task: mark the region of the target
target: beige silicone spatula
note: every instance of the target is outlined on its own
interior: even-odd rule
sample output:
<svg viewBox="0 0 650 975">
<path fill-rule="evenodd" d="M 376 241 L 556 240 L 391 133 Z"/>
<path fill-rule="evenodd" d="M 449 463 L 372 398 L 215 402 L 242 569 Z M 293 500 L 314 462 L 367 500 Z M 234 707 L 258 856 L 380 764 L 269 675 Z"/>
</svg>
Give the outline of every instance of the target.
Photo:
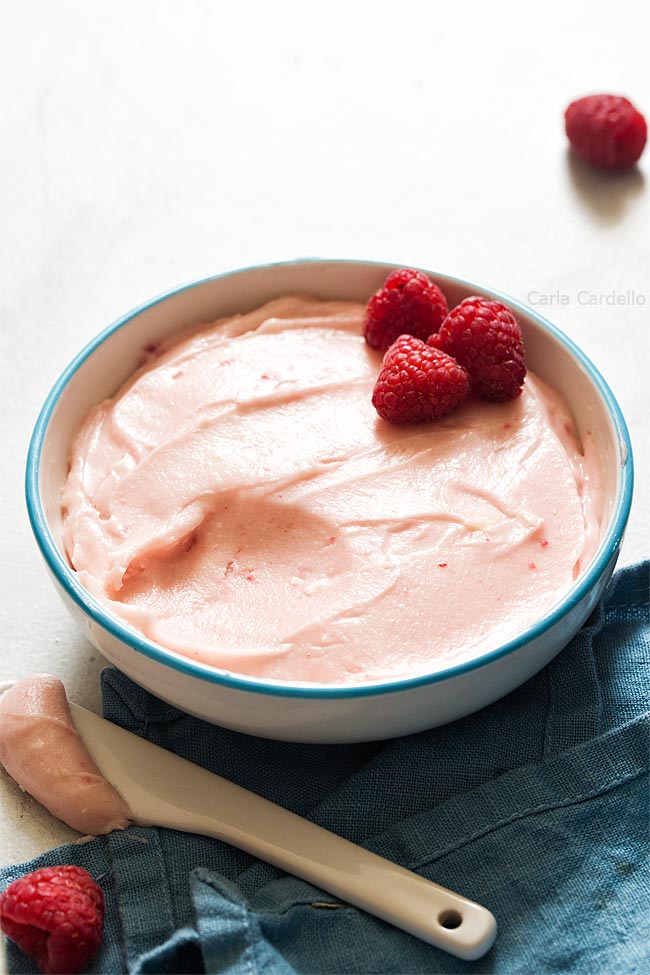
<svg viewBox="0 0 650 975">
<path fill-rule="evenodd" d="M 124 797 L 137 824 L 160 826 L 211 836 L 227 842 L 293 874 L 455 956 L 470 960 L 479 958 L 491 948 L 496 935 L 496 920 L 487 909 L 388 861 L 196 765 L 154 745 L 76 705 L 70 704 L 73 721 L 94 761 L 104 775 Z"/>
</svg>

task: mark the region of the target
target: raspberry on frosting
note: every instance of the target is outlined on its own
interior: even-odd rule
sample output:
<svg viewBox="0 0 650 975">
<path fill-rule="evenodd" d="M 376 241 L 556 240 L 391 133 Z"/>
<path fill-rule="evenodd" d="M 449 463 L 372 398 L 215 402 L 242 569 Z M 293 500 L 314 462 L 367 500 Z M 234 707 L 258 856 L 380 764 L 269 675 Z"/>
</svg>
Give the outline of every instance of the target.
<svg viewBox="0 0 650 975">
<path fill-rule="evenodd" d="M 441 289 L 428 278 L 423 272 L 411 269 L 398 269 L 389 274 L 382 288 L 373 294 L 367 304 L 363 333 L 368 344 L 373 348 L 386 349 L 402 334 L 410 334 L 425 341 L 431 334 L 436 333 L 448 310 L 447 301 Z"/>
<path fill-rule="evenodd" d="M 394 423 L 412 423 L 440 418 L 462 403 L 468 397 L 469 381 L 466 371 L 446 353 L 430 347 L 419 339 L 409 335 L 403 335 L 387 350 L 373 393 L 372 402 L 381 417 Z"/>
<path fill-rule="evenodd" d="M 457 360 L 469 373 L 473 393 L 481 398 L 497 401 L 512 400 L 520 394 L 526 371 L 523 339 L 519 325 L 510 309 L 499 301 L 473 296 L 465 299 L 449 313 L 442 324 L 438 333 L 429 339 L 429 346 L 446 352 Z"/>
<path fill-rule="evenodd" d="M 38 869 L 15 880 L 0 896 L 0 925 L 5 934 L 28 955 L 33 958 L 44 975 L 72 975 L 85 969 L 101 943 L 104 914 L 104 898 L 102 890 L 85 869 L 76 866 L 66 865 Z"/>
<path fill-rule="evenodd" d="M 580 98 L 569 105 L 565 113 L 566 134 L 573 149 L 582 159 L 596 167 L 607 170 L 623 169 L 634 165 L 642 154 L 647 138 L 647 125 L 644 117 L 627 98 L 609 94 L 597 94 Z"/>
</svg>

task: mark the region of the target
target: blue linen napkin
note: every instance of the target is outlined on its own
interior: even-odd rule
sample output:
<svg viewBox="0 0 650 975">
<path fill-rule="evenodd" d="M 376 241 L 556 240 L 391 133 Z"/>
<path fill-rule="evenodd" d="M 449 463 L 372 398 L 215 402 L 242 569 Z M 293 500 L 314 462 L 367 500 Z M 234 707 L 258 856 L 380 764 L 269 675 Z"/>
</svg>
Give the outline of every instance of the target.
<svg viewBox="0 0 650 975">
<path fill-rule="evenodd" d="M 63 846 L 29 863 L 0 870 L 0 889 L 26 871 L 53 864 L 79 863 L 98 879 L 106 894 L 107 914 L 103 944 L 88 971 L 107 973 L 227 973 L 231 975 L 338 975 L 342 973 L 572 973 L 626 975 L 650 971 L 650 872 L 648 868 L 648 663 L 650 655 L 650 562 L 619 571 L 602 601 L 575 639 L 545 670 L 500 702 L 446 727 L 388 742 L 341 746 L 310 746 L 260 740 L 210 726 L 165 705 L 110 668 L 101 675 L 105 717 L 491 909 L 500 923 L 496 946 L 478 962 L 460 961 L 222 842 L 163 829 L 133 827 L 83 845 Z M 10 944 L 7 963 L 12 974 L 36 971 L 30 960 Z"/>
</svg>

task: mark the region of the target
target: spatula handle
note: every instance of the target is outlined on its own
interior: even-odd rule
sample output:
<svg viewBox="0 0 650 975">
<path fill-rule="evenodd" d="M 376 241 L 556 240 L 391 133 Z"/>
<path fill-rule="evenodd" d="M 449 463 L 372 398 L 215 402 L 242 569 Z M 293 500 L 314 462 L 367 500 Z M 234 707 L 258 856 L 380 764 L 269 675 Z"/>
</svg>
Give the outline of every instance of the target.
<svg viewBox="0 0 650 975">
<path fill-rule="evenodd" d="M 196 810 L 177 817 L 174 827 L 217 837 L 287 871 L 360 908 L 462 959 L 479 959 L 492 945 L 496 935 L 496 920 L 487 909 L 461 896 L 362 848 L 223 779 L 213 815 L 199 815 L 198 810 L 210 802 L 209 792 L 200 798 L 195 795 Z"/>
<path fill-rule="evenodd" d="M 137 737 L 72 704 L 72 716 L 96 764 L 127 801 L 134 821 L 144 825 L 156 825 L 215 837 L 248 852 L 462 959 L 478 959 L 490 949 L 496 936 L 496 920 L 487 909 L 374 854 L 225 779 Z"/>
</svg>

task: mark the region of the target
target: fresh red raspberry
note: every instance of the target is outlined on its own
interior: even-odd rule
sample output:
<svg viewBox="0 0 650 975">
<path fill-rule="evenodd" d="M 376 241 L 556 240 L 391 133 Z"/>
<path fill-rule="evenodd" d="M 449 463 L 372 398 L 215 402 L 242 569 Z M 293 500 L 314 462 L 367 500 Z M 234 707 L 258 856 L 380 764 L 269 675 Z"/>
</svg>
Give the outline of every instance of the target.
<svg viewBox="0 0 650 975">
<path fill-rule="evenodd" d="M 0 895 L 0 925 L 5 934 L 38 963 L 40 971 L 48 975 L 71 975 L 84 970 L 101 943 L 104 913 L 104 893 L 86 870 L 76 866 L 67 865 L 39 869 L 16 880 Z"/>
<path fill-rule="evenodd" d="M 520 394 L 526 371 L 523 340 L 520 328 L 511 310 L 498 301 L 479 297 L 468 297 L 452 310 L 444 321 L 437 335 L 430 338 L 429 345 L 443 350 L 456 359 L 469 373 L 473 393 L 488 400 L 503 401 L 513 399 Z"/>
<path fill-rule="evenodd" d="M 587 162 L 599 168 L 610 170 L 623 169 L 634 165 L 642 154 L 647 138 L 647 127 L 645 117 L 624 97 L 606 94 L 583 97 L 571 103 L 565 113 L 566 134 L 575 152 Z"/>
<path fill-rule="evenodd" d="M 368 301 L 363 331 L 367 343 L 373 348 L 386 349 L 402 334 L 409 334 L 425 340 L 438 329 L 448 311 L 448 306 L 443 292 L 422 272 L 411 269 L 398 269 L 389 274 L 382 288 L 375 292 Z"/>
<path fill-rule="evenodd" d="M 466 372 L 455 360 L 445 353 L 430 347 L 421 340 L 410 335 L 401 335 L 385 354 L 381 369 L 374 388 L 372 402 L 381 417 L 394 423 L 406 423 L 430 420 L 444 416 L 465 400 L 469 392 L 469 378 Z"/>
</svg>

